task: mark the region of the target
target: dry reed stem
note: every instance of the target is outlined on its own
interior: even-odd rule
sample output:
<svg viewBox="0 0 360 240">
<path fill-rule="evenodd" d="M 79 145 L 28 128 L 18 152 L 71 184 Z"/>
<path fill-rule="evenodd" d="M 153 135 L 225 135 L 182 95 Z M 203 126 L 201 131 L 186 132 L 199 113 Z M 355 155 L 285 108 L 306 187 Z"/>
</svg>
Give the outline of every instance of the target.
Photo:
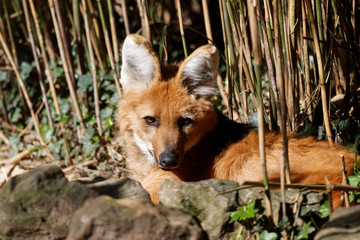
<svg viewBox="0 0 360 240">
<path fill-rule="evenodd" d="M 2 4 L 4 12 L 4 16 L 6 23 L 6 27 L 7 25 L 9 39 L 11 48 L 11 52 L 16 66 L 18 66 L 18 62 L 16 46 L 13 35 L 12 28 L 10 21 L 10 19 L 7 8 L 6 4 L 6 0 L 2 0 Z"/>
<path fill-rule="evenodd" d="M 213 39 L 211 25 L 209 13 L 208 4 L 208 0 L 202 0 L 203 13 L 205 26 L 206 31 L 206 35 L 208 39 L 208 43 L 212 43 Z"/>
<path fill-rule="evenodd" d="M 33 0 L 29 0 L 29 3 L 33 18 L 37 34 L 41 52 L 42 58 L 43 56 L 43 61 L 45 68 L 45 73 L 49 82 L 49 85 L 53 100 L 56 114 L 59 115 L 61 114 L 56 92 L 54 85 L 54 82 L 51 73 L 51 71 L 46 52 L 43 37 L 37 17 L 36 11 L 34 5 Z M 66 141 L 66 139 L 65 130 L 63 122 L 60 122 L 60 128 L 63 136 L 63 140 L 65 151 L 69 164 L 72 165 L 72 161 L 68 145 Z"/>
<path fill-rule="evenodd" d="M 262 92 L 261 69 L 261 56 L 259 38 L 260 38 L 258 29 L 256 13 L 256 7 L 252 4 L 252 0 L 247 0 L 249 20 L 249 26 L 252 31 L 250 31 L 252 44 L 252 50 L 254 58 L 254 65 L 256 76 L 256 86 L 258 105 L 257 107 L 258 119 L 259 148 L 260 160 L 262 167 L 264 178 L 265 196 L 265 200 L 268 217 L 269 217 L 273 223 L 273 214 L 270 195 L 268 183 L 268 178 L 266 162 L 265 147 L 265 126 L 263 108 Z"/>
<path fill-rule="evenodd" d="M 83 118 L 81 112 L 77 97 L 77 96 L 69 70 L 68 66 L 66 63 L 66 59 L 63 46 L 59 28 L 55 12 L 53 0 L 48 0 L 49 2 L 50 10 L 52 18 L 56 36 L 59 49 L 61 58 L 62 59 L 65 76 L 70 93 L 72 105 L 74 106 L 76 114 L 80 123 L 83 132 L 86 130 L 86 126 Z"/>
<path fill-rule="evenodd" d="M 120 99 L 122 94 L 121 87 L 119 80 L 120 74 L 120 63 L 119 50 L 115 20 L 114 13 L 112 5 L 111 0 L 107 0 L 108 4 L 109 18 L 111 34 L 113 49 L 114 53 L 115 71 L 117 78 L 116 80 L 114 76 L 115 82 L 115 83 Z M 129 33 L 130 35 L 130 30 L 128 20 L 126 5 L 126 3 L 124 7 L 125 0 L 121 0 L 121 7 L 122 9 L 125 26 L 127 36 Z"/>
<path fill-rule="evenodd" d="M 5 134 L 0 130 L 0 138 L 2 141 L 3 142 L 8 146 L 10 145 L 9 141 Z"/>
<path fill-rule="evenodd" d="M 188 55 L 186 43 L 184 31 L 184 27 L 183 22 L 182 12 L 180 0 L 175 0 L 175 4 L 177 11 L 179 22 L 180 31 L 183 47 L 185 59 Z"/>
<path fill-rule="evenodd" d="M 65 29 L 62 18 L 61 12 L 61 8 L 58 0 L 52 0 L 53 2 L 53 6 L 55 10 L 55 14 L 56 16 L 62 43 L 63 46 L 64 56 L 63 62 L 65 60 L 67 65 L 70 76 L 72 82 L 75 83 L 74 76 L 74 71 L 72 63 L 69 49 L 70 49 L 68 42 L 67 36 L 65 30 Z"/>
<path fill-rule="evenodd" d="M 121 96 L 121 89 L 119 81 L 119 76 L 116 70 L 114 59 L 113 52 L 110 41 L 109 33 L 105 22 L 105 19 L 102 7 L 101 2 L 100 0 L 97 0 L 98 4 L 98 9 L 99 9 L 102 26 L 104 35 L 105 43 L 109 59 L 111 67 L 113 71 L 113 76 L 115 83 L 116 88 L 119 96 Z M 116 35 L 116 31 L 114 34 Z"/>
<path fill-rule="evenodd" d="M 322 108 L 325 127 L 327 138 L 329 143 L 331 144 L 333 143 L 332 136 L 330 121 L 329 117 L 328 104 L 326 92 L 326 86 L 324 74 L 324 70 L 321 52 L 320 50 L 320 46 L 314 19 L 310 2 L 310 0 L 305 0 L 305 5 L 308 15 L 312 33 L 313 37 L 313 40 L 316 56 L 318 67 L 319 81 L 321 92 Z"/>
<path fill-rule="evenodd" d="M 125 29 L 126 35 L 128 35 L 132 32 L 130 32 L 130 27 L 127 11 L 126 1 L 125 0 L 121 0 L 121 5 L 122 11 L 124 22 Z M 109 10 L 111 4 L 110 0 L 108 0 Z"/>
<path fill-rule="evenodd" d="M 309 120 L 311 121 L 313 120 L 312 115 L 312 110 L 313 108 L 311 98 L 311 87 L 310 72 L 309 59 L 308 48 L 308 44 L 307 39 L 303 39 L 302 55 L 304 64 L 304 68 L 305 86 L 306 90 L 305 99 L 305 108 L 307 109 L 307 113 L 309 117 Z M 301 13 L 302 11 L 302 17 L 303 21 L 302 25 L 303 33 L 302 31 L 303 36 L 307 36 L 307 20 L 305 8 L 304 3 L 302 0 L 301 4 L 302 8 Z"/>
<path fill-rule="evenodd" d="M 333 188 L 329 181 L 327 177 L 325 175 L 324 179 L 326 184 L 326 188 L 328 200 L 329 215 L 331 215 L 333 212 L 332 201 L 333 203 L 332 198 L 332 194 L 331 194 L 333 190 Z"/>
<path fill-rule="evenodd" d="M 38 119 L 34 112 L 32 103 L 29 96 L 25 85 L 23 81 L 17 68 L 17 66 L 3 37 L 2 33 L 0 31 L 0 42 L 14 71 L 19 84 L 24 96 L 32 118 L 37 135 L 39 141 L 42 146 L 46 145 L 42 136 L 41 133 L 39 124 Z"/>
<path fill-rule="evenodd" d="M 342 184 L 347 185 L 348 185 L 347 174 L 347 170 L 345 161 L 344 156 L 345 155 L 341 154 L 342 171 L 342 175 L 343 179 L 342 180 Z M 349 208 L 348 207 L 350 206 L 348 194 L 346 191 L 342 191 L 342 203 L 345 203 L 345 207 Z"/>
<path fill-rule="evenodd" d="M 330 189 L 332 191 L 353 191 L 360 192 L 360 188 L 359 186 L 355 186 L 339 184 L 306 184 L 296 183 L 292 183 L 290 184 L 285 184 L 285 188 L 294 189 L 300 189 L 317 190 L 321 191 Z M 243 181 L 238 183 L 242 186 L 219 193 L 220 195 L 248 188 L 255 187 L 264 187 L 264 186 L 263 182 L 251 181 Z M 277 189 L 281 187 L 281 183 L 277 182 L 269 182 L 269 188 L 272 189 Z"/>
<path fill-rule="evenodd" d="M 151 45 L 152 45 L 152 36 L 151 32 L 149 19 L 147 11 L 146 2 L 145 0 L 141 0 L 141 3 L 140 3 L 142 10 L 143 14 L 143 18 L 145 27 L 146 34 L 146 38 Z M 139 0 L 138 2 L 140 2 Z"/>
<path fill-rule="evenodd" d="M 91 36 L 90 31 L 89 20 L 87 11 L 87 7 L 86 0 L 82 0 L 82 4 L 84 12 L 83 16 L 84 16 L 85 29 L 86 35 L 89 54 L 90 57 L 91 69 L 93 84 L 94 96 L 95 114 L 97 125 L 97 129 L 100 136 L 101 137 L 103 133 L 103 131 L 100 113 L 99 95 L 98 86 L 97 82 L 98 84 L 96 69 L 95 59 L 93 50 L 91 42 Z"/>
<path fill-rule="evenodd" d="M 29 39 L 31 46 L 32 52 L 34 59 L 37 72 L 38 73 L 39 83 L 42 95 L 43 95 L 42 100 L 45 106 L 50 129 L 54 130 L 54 122 L 51 115 L 51 111 L 48 100 L 46 92 L 45 85 L 43 78 L 42 71 L 40 64 L 39 58 L 36 51 L 35 39 L 34 38 L 31 27 L 29 10 L 28 7 L 27 2 L 26 0 L 22 0 L 25 19 L 27 30 L 29 35 Z"/>
</svg>

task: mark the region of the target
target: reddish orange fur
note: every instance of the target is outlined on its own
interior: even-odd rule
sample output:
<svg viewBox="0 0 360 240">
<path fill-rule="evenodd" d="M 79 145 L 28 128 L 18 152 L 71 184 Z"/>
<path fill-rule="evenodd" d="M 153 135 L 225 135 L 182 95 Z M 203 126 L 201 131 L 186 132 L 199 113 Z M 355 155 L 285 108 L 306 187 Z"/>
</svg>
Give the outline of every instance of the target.
<svg viewBox="0 0 360 240">
<path fill-rule="evenodd" d="M 212 178 L 226 179 L 237 181 L 263 181 L 262 169 L 259 161 L 258 140 L 258 134 L 254 131 L 249 132 L 247 128 L 225 119 L 216 112 L 208 96 L 190 94 L 183 77 L 183 73 L 189 64 L 201 64 L 201 56 L 207 57 L 216 63 L 216 54 L 210 44 L 196 51 L 185 60 L 177 65 L 161 65 L 149 44 L 141 37 L 134 35 L 129 37 L 140 46 L 144 47 L 154 61 L 154 79 L 151 84 L 143 89 L 133 88 L 126 90 L 118 105 L 118 112 L 116 124 L 119 129 L 118 137 L 125 155 L 127 167 L 132 171 L 131 177 L 139 181 L 150 194 L 153 202 L 158 202 L 158 192 L 163 179 L 169 179 L 187 181 L 195 181 Z M 341 164 L 340 154 L 345 156 L 348 173 L 351 174 L 355 158 L 349 149 L 337 145 L 331 146 L 326 142 L 319 142 L 311 138 L 299 138 L 291 137 L 289 141 L 289 151 L 291 179 L 295 183 L 324 183 L 325 175 L 331 183 L 342 183 Z M 266 136 L 266 155 L 269 180 L 277 183 L 280 179 L 280 162 L 282 150 L 282 139 L 280 135 L 269 132 Z M 174 148 L 179 155 L 179 164 L 176 168 L 169 170 L 162 170 L 158 160 L 160 155 L 167 148 Z M 151 163 L 135 141 L 134 134 L 141 140 L 140 145 L 151 146 L 151 151 L 145 153 L 154 158 L 156 162 Z M 184 129 L 179 129 L 178 118 L 189 115 L 195 121 Z M 161 123 L 156 127 L 147 125 L 143 118 L 149 115 L 154 117 Z M 339 206 L 340 198 L 334 199 L 335 206 Z M 138 74 L 139 69 L 134 68 L 134 74 Z"/>
<path fill-rule="evenodd" d="M 348 174 L 353 174 L 354 154 L 350 150 L 343 146 L 337 145 L 329 146 L 328 142 L 315 140 L 311 137 L 303 138 L 290 137 L 288 144 L 289 150 L 290 174 L 292 183 L 306 183 L 310 184 L 319 183 L 325 183 L 324 176 L 328 179 L 331 184 L 342 184 L 342 173 L 341 154 L 343 154 L 345 159 Z M 236 181 L 263 181 L 263 176 L 261 164 L 259 160 L 258 139 L 258 134 L 253 130 L 243 139 L 239 142 L 232 145 L 220 156 L 215 161 L 213 168 L 213 178 L 228 179 Z M 265 137 L 267 170 L 269 181 L 276 182 L 280 182 L 280 162 L 282 150 L 282 138 L 279 134 L 269 133 Z M 334 197 L 333 203 L 335 207 L 340 207 L 340 198 L 338 192 Z"/>
</svg>

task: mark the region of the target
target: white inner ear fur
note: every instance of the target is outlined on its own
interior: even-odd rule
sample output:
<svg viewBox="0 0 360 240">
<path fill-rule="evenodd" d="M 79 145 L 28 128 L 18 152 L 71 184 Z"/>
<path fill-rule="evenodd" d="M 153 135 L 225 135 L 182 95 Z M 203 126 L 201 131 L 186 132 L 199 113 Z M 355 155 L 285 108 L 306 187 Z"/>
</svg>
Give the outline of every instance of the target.
<svg viewBox="0 0 360 240">
<path fill-rule="evenodd" d="M 142 43 L 146 40 L 139 36 L 136 36 L 136 38 L 140 38 L 143 42 L 135 41 L 135 36 L 129 35 L 125 40 L 123 45 L 122 52 L 122 63 L 121 76 L 120 83 L 122 84 L 124 91 L 131 90 L 140 89 L 138 90 L 148 89 L 152 81 L 153 81 L 160 76 L 156 76 L 156 70 L 158 63 L 156 58 L 152 52 L 151 53 L 152 49 Z"/>
<path fill-rule="evenodd" d="M 183 85 L 188 88 L 189 94 L 199 95 L 202 96 L 206 96 L 215 94 L 216 88 L 216 80 L 218 69 L 219 59 L 219 55 L 217 50 L 215 46 L 210 45 L 206 45 L 199 48 L 186 59 L 181 68 L 182 73 L 181 80 Z"/>
</svg>

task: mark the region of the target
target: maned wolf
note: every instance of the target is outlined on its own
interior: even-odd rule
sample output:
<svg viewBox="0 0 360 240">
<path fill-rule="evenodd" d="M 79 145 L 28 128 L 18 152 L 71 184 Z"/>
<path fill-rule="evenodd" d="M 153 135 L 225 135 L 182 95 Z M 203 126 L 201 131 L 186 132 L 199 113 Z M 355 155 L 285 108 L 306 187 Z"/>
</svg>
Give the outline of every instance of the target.
<svg viewBox="0 0 360 240">
<path fill-rule="evenodd" d="M 124 93 L 118 105 L 116 124 L 119 131 L 118 135 L 126 160 L 126 165 L 132 172 L 132 177 L 140 182 L 150 194 L 154 203 L 158 202 L 158 192 L 163 179 L 171 179 L 187 181 L 195 181 L 212 178 L 227 179 L 237 181 L 247 180 L 254 181 L 263 181 L 263 174 L 259 160 L 258 143 L 258 134 L 247 127 L 229 120 L 215 110 L 210 98 L 215 94 L 217 72 L 219 61 L 219 53 L 213 45 L 208 44 L 197 49 L 187 58 L 179 64 L 167 65 L 161 64 L 151 46 L 143 37 L 136 35 L 129 35 L 125 40 L 122 50 L 122 58 L 121 81 Z M 291 176 L 292 182 L 301 183 L 324 183 L 325 175 L 331 183 L 342 183 L 341 162 L 340 153 L 345 156 L 347 170 L 351 175 L 356 156 L 343 146 L 331 146 L 326 142 L 318 142 L 311 138 L 290 138 L 289 143 L 289 152 Z M 282 150 L 282 138 L 278 134 L 268 133 L 266 137 L 266 153 L 269 181 L 280 181 L 280 162 Z M 335 205 L 339 205 L 340 197 L 334 199 Z"/>
</svg>

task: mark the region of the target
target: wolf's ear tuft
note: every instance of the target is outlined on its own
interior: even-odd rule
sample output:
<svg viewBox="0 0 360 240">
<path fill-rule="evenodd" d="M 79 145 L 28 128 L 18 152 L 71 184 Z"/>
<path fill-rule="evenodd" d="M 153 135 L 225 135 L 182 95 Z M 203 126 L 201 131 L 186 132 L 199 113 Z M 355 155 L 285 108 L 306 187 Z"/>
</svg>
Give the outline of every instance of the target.
<svg viewBox="0 0 360 240">
<path fill-rule="evenodd" d="M 179 78 L 183 86 L 187 88 L 190 95 L 205 97 L 214 95 L 216 90 L 216 80 L 218 71 L 219 59 L 219 54 L 215 46 L 209 44 L 201 47 L 195 50 L 181 65 L 178 74 L 180 75 Z"/>
<path fill-rule="evenodd" d="M 138 90 L 148 89 L 151 83 L 155 80 L 161 77 L 161 67 L 158 59 L 149 42 L 142 36 L 133 34 L 127 36 L 123 44 L 122 51 L 122 62 L 120 83 L 121 83 L 124 91 L 133 90 L 140 89 Z"/>
</svg>

